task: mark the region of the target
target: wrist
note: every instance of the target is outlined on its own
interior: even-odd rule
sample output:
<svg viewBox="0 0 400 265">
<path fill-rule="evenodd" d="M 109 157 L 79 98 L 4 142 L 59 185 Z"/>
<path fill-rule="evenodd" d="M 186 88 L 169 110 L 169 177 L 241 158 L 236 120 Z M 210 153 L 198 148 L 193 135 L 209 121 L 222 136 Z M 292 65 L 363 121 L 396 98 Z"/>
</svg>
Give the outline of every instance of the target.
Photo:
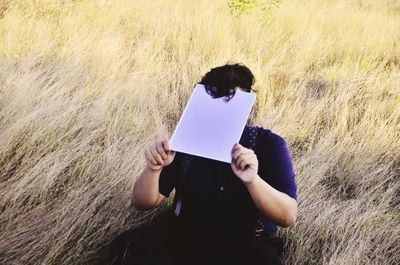
<svg viewBox="0 0 400 265">
<path fill-rule="evenodd" d="M 257 173 L 255 176 L 248 181 L 243 181 L 244 184 L 248 189 L 254 187 L 261 179 L 261 178 Z"/>
<path fill-rule="evenodd" d="M 158 173 L 162 171 L 163 167 L 163 166 L 159 168 L 153 169 L 155 168 L 152 168 L 148 165 L 146 165 L 146 170 L 151 173 Z"/>
</svg>

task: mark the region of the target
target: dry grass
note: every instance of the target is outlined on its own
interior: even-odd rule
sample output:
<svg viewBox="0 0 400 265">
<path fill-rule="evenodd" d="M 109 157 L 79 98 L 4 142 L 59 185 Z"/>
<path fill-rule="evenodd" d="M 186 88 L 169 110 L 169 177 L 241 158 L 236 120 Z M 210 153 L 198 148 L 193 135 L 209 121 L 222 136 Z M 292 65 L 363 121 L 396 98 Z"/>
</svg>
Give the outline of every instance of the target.
<svg viewBox="0 0 400 265">
<path fill-rule="evenodd" d="M 154 216 L 158 212 L 136 213 L 129 204 L 129 194 L 134 180 L 144 166 L 143 149 L 157 137 L 168 137 L 176 124 L 193 86 L 208 69 L 232 61 L 243 62 L 253 70 L 257 79 L 255 87 L 258 91 L 256 124 L 269 128 L 286 139 L 292 154 L 299 190 L 299 218 L 294 228 L 280 231 L 287 244 L 286 260 L 288 264 L 400 264 L 400 5 L 398 1 L 336 0 L 285 1 L 276 7 L 262 0 L 267 9 L 257 8 L 238 17 L 229 13 L 227 1 L 156 0 L 152 1 L 34 1 L 1 1 L 0 13 L 0 264 L 90 264 L 96 249 L 117 234 Z"/>
</svg>

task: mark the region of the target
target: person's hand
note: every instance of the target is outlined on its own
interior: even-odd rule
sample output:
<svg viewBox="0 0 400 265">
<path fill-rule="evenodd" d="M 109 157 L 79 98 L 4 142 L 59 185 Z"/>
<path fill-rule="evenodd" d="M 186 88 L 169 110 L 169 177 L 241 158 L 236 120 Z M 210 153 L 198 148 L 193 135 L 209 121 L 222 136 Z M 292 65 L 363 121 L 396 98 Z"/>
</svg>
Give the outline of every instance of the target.
<svg viewBox="0 0 400 265">
<path fill-rule="evenodd" d="M 176 152 L 177 151 L 172 151 L 170 146 L 170 142 L 167 138 L 166 140 L 156 141 L 154 144 L 150 145 L 148 149 L 144 152 L 146 159 L 146 163 L 149 168 L 155 171 L 160 170 L 165 166 L 169 165 L 173 160 L 175 156 Z"/>
<path fill-rule="evenodd" d="M 256 155 L 252 149 L 245 148 L 245 147 L 237 143 L 232 147 L 232 160 L 231 165 L 232 169 L 236 176 L 240 179 L 245 183 L 251 182 L 257 175 L 258 171 L 258 160 Z"/>
</svg>

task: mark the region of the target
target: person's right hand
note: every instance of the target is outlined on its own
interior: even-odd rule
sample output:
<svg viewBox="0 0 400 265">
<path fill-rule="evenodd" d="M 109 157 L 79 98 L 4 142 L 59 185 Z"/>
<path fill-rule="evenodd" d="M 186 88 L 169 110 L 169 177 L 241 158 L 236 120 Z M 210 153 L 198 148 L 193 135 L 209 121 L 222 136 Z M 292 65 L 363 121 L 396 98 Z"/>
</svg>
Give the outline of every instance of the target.
<svg viewBox="0 0 400 265">
<path fill-rule="evenodd" d="M 173 160 L 175 156 L 176 152 L 176 151 L 171 150 L 170 143 L 171 142 L 167 139 L 165 140 L 157 141 L 153 144 L 149 146 L 149 148 L 145 151 L 146 163 L 149 168 L 153 170 L 160 170 L 165 166 L 169 165 Z"/>
</svg>

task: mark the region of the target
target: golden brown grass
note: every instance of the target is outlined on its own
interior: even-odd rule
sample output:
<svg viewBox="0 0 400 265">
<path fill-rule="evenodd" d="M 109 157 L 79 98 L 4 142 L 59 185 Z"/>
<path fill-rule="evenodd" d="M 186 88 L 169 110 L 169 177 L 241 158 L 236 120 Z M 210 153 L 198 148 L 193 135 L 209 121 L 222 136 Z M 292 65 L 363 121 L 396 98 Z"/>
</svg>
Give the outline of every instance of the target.
<svg viewBox="0 0 400 265">
<path fill-rule="evenodd" d="M 336 0 L 285 1 L 274 7 L 268 0 L 258 2 L 269 8 L 257 7 L 248 14 L 237 16 L 230 14 L 227 1 L 188 1 L 184 0 L 124 1 L 33 1 L 21 0 L 0 2 L 0 264 L 91 264 L 97 248 L 109 241 L 113 236 L 155 216 L 157 211 L 143 213 L 135 212 L 129 202 L 129 194 L 135 178 L 145 165 L 143 151 L 156 137 L 169 137 L 176 124 L 193 86 L 208 69 L 232 61 L 243 62 L 253 70 L 257 80 L 255 87 L 258 91 L 255 123 L 270 129 L 285 138 L 292 153 L 299 191 L 299 217 L 294 228 L 280 230 L 287 247 L 285 258 L 288 264 L 400 264 L 400 5 L 398 1 Z"/>
</svg>

